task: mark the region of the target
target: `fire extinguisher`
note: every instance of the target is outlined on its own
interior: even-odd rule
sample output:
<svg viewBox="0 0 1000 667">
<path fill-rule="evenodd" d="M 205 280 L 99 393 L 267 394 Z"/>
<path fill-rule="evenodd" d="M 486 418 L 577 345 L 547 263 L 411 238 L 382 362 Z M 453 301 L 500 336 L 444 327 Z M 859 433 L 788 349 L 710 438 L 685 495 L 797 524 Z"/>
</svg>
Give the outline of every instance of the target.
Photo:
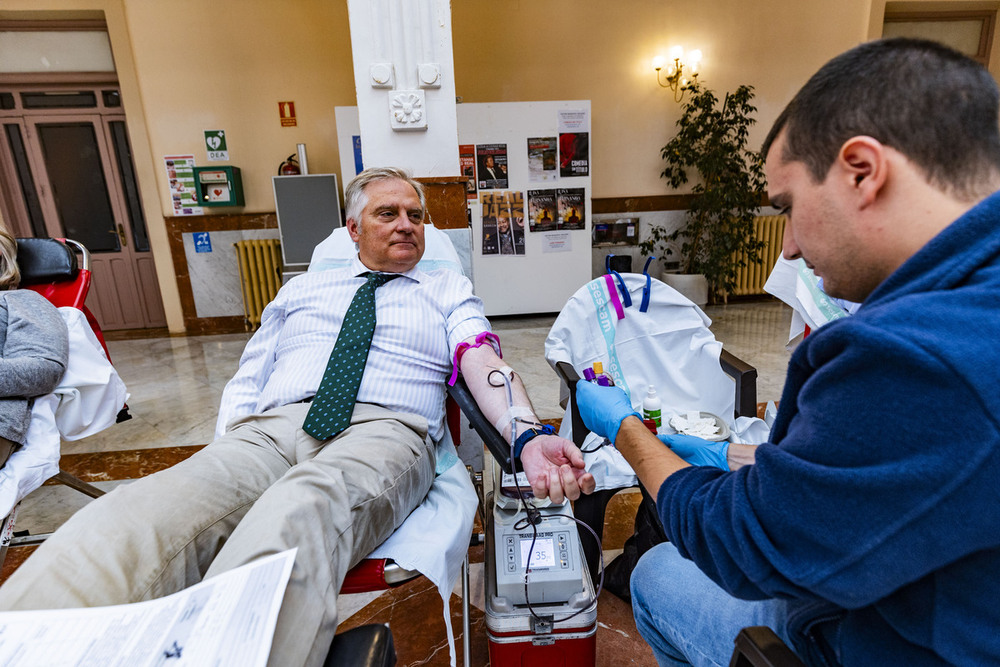
<svg viewBox="0 0 1000 667">
<path fill-rule="evenodd" d="M 285 176 L 290 175 L 297 175 L 302 174 L 295 154 L 291 154 L 279 167 L 278 174 Z"/>
</svg>

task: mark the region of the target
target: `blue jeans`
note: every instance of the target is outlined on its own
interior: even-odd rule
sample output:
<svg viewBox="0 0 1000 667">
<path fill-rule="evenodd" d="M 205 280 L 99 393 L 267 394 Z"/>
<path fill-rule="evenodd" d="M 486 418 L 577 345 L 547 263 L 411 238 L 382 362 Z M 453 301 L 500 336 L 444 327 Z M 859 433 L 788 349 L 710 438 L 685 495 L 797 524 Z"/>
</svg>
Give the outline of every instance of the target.
<svg viewBox="0 0 1000 667">
<path fill-rule="evenodd" d="M 631 578 L 631 591 L 634 617 L 639 632 L 651 647 L 660 666 L 684 665 L 728 666 L 733 652 L 735 639 L 741 628 L 749 626 L 769 626 L 788 646 L 792 645 L 785 631 L 788 603 L 782 600 L 747 601 L 734 598 L 701 572 L 693 562 L 682 557 L 672 543 L 661 543 L 644 554 L 633 571 Z"/>
</svg>

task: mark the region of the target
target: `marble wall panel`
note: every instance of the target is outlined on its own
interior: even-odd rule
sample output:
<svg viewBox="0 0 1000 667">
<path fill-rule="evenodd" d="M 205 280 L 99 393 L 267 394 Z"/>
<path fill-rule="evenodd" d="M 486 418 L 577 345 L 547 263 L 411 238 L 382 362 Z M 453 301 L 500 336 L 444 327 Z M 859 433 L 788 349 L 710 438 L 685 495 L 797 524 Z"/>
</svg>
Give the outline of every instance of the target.
<svg viewBox="0 0 1000 667">
<path fill-rule="evenodd" d="M 278 229 L 259 229 L 253 230 L 210 231 L 211 252 L 196 252 L 194 236 L 200 232 L 181 234 L 195 303 L 197 317 L 242 316 L 244 312 L 237 257 L 233 244 L 239 240 L 260 239 L 278 239 Z"/>
</svg>

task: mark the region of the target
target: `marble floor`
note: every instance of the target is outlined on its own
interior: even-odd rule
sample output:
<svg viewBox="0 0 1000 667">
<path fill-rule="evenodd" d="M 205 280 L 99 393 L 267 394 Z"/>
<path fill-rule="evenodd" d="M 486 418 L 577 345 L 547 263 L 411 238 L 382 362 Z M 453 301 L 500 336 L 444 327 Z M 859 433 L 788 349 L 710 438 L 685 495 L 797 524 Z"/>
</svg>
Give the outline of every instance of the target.
<svg viewBox="0 0 1000 667">
<path fill-rule="evenodd" d="M 105 490 L 174 464 L 211 440 L 215 424 L 215 414 L 225 383 L 233 374 L 249 334 L 155 338 L 108 341 L 112 360 L 130 391 L 129 405 L 133 418 L 92 437 L 64 445 L 61 468 Z M 373 622 L 391 623 L 400 665 L 448 665 L 448 653 L 439 595 L 426 580 L 421 578 L 385 593 L 343 596 L 341 629 Z M 786 349 L 791 309 L 776 301 L 731 304 L 706 308 L 714 334 L 730 352 L 758 368 L 758 402 L 779 400 L 789 353 Z M 522 374 L 539 417 L 550 421 L 561 418 L 558 380 L 543 358 L 543 343 L 554 316 L 500 317 L 492 323 L 502 340 L 505 359 Z M 606 591 L 599 596 L 597 616 L 597 665 L 655 665 L 652 655 L 635 630 L 629 605 Z M 22 502 L 15 529 L 35 534 L 52 531 L 90 499 L 63 485 L 46 484 Z M 489 665 L 483 597 L 483 546 L 470 548 L 472 622 L 470 659 L 473 666 Z M 608 508 L 604 539 L 606 562 L 619 553 L 626 538 L 630 535 L 638 494 L 628 492 L 617 495 Z M 10 548 L 0 579 L 5 579 L 33 551 L 33 547 Z M 454 628 L 461 628 L 459 614 L 461 589 L 457 588 L 451 603 Z"/>
</svg>

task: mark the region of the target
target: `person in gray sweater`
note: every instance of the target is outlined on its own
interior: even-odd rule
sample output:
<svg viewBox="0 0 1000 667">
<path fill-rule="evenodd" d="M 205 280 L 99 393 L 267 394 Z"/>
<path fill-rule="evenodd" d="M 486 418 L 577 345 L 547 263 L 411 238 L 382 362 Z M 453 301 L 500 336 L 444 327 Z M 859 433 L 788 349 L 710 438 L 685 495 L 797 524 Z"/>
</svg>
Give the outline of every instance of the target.
<svg viewBox="0 0 1000 667">
<path fill-rule="evenodd" d="M 34 398 L 53 392 L 65 372 L 68 356 L 68 333 L 66 324 L 57 309 L 42 296 L 32 291 L 19 289 L 20 273 L 16 260 L 17 245 L 15 239 L 5 230 L 0 227 L 0 465 L 6 462 L 12 452 L 25 443 Z"/>
</svg>

